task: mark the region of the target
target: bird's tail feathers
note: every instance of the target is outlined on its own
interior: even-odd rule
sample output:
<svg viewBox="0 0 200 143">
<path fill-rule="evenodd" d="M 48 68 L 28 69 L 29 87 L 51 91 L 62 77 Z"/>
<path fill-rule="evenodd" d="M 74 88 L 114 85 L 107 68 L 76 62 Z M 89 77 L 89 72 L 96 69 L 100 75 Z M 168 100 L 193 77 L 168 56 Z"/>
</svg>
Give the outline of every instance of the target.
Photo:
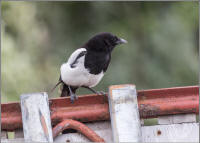
<svg viewBox="0 0 200 143">
<path fill-rule="evenodd" d="M 61 83 L 63 82 L 61 81 L 59 81 L 51 90 L 52 93 L 56 87 Z"/>
<path fill-rule="evenodd" d="M 68 86 L 69 85 L 63 84 L 61 91 L 61 93 L 60 97 L 64 97 L 69 96 L 70 92 Z"/>
</svg>

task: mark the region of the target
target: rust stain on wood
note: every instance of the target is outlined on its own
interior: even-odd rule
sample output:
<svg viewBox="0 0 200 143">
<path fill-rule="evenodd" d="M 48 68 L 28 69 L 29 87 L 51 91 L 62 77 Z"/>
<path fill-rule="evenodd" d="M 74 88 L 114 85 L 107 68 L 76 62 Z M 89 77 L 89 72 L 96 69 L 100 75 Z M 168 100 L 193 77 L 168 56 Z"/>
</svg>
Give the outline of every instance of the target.
<svg viewBox="0 0 200 143">
<path fill-rule="evenodd" d="M 39 110 L 40 120 L 43 130 L 45 134 L 46 139 L 49 141 L 49 136 L 47 135 L 49 135 L 47 126 L 44 116 L 42 114 L 40 108 Z"/>
<path fill-rule="evenodd" d="M 157 132 L 157 135 L 161 135 L 161 131 L 159 129 Z"/>
</svg>

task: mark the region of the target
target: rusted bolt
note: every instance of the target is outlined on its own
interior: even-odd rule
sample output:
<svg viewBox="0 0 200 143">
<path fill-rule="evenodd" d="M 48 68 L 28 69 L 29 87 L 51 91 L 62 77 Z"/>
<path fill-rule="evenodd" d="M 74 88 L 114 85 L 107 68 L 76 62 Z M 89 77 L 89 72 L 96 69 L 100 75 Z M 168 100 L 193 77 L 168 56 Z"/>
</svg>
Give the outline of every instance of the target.
<svg viewBox="0 0 200 143">
<path fill-rule="evenodd" d="M 157 135 L 161 135 L 161 131 L 159 129 L 157 132 Z"/>
</svg>

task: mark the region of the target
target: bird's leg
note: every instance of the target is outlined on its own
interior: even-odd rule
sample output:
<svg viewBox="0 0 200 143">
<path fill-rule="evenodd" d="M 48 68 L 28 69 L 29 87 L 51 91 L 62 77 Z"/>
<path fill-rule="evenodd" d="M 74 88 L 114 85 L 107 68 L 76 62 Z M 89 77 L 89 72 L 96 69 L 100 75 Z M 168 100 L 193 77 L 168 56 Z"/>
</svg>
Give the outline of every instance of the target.
<svg viewBox="0 0 200 143">
<path fill-rule="evenodd" d="M 94 93 L 100 95 L 105 95 L 106 93 L 102 91 L 96 91 L 93 89 L 87 86 L 82 86 L 83 88 L 87 88 L 88 89 Z"/>
<path fill-rule="evenodd" d="M 70 87 L 71 86 L 68 86 L 70 94 L 71 103 L 74 103 L 74 100 L 77 99 L 76 95 L 73 93 Z"/>
<path fill-rule="evenodd" d="M 86 86 L 81 86 L 84 88 L 88 89 L 93 92 L 93 93 L 98 94 L 98 92 L 91 88 Z"/>
<path fill-rule="evenodd" d="M 103 91 L 97 91 L 98 95 L 105 95 L 107 94 Z"/>
</svg>

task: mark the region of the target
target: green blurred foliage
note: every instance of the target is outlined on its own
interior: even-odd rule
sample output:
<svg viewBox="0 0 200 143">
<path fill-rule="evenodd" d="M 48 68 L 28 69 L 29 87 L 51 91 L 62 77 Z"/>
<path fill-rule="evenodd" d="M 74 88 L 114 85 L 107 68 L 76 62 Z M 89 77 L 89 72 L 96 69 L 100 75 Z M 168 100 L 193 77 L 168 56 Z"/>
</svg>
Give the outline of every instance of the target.
<svg viewBox="0 0 200 143">
<path fill-rule="evenodd" d="M 136 85 L 137 89 L 162 88 L 180 86 L 194 85 L 198 84 L 198 6 L 198 2 L 29 2 L 12 1 L 8 2 L 2 2 L 2 29 L 1 34 L 2 38 L 1 49 L 2 55 L 1 59 L 2 63 L 2 88 L 1 92 L 2 102 L 17 101 L 22 93 L 49 91 L 55 85 L 58 80 L 60 72 L 60 65 L 67 60 L 71 53 L 85 43 L 90 37 L 99 32 L 110 32 L 119 36 L 127 40 L 128 44 L 119 46 L 113 51 L 111 63 L 109 68 L 103 79 L 95 89 L 107 91 L 110 85 L 131 83 Z M 60 95 L 57 91 L 49 94 L 50 97 L 56 97 Z M 91 93 L 86 90 L 80 89 L 78 94 Z"/>
</svg>

